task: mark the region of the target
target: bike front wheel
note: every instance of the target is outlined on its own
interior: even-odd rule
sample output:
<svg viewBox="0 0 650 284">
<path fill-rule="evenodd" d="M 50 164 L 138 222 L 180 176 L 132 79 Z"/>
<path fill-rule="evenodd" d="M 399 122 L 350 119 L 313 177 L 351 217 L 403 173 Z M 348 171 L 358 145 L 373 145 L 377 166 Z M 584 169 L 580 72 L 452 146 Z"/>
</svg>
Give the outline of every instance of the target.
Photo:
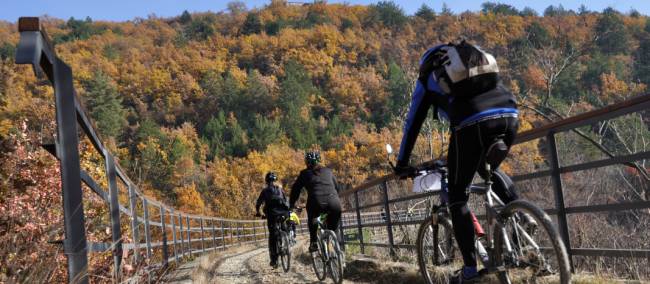
<svg viewBox="0 0 650 284">
<path fill-rule="evenodd" d="M 516 200 L 506 205 L 500 213 L 498 217 L 500 225 L 495 227 L 494 236 L 494 252 L 493 265 L 501 270 L 497 275 L 502 283 L 520 282 L 514 278 L 524 277 L 528 279 L 535 279 L 549 282 L 570 283 L 571 276 L 569 260 L 567 251 L 558 231 L 551 219 L 542 209 L 530 202 L 523 200 Z M 514 271 L 518 273 L 508 273 Z"/>
<path fill-rule="evenodd" d="M 315 251 L 310 253 L 312 262 L 312 266 L 317 277 L 318 281 L 323 281 L 326 277 L 326 264 L 324 252 L 324 246 L 320 238 L 319 237 L 318 244 L 319 248 Z"/>
<path fill-rule="evenodd" d="M 453 237 L 453 228 L 450 220 L 443 216 L 438 216 L 436 219 L 429 217 L 420 225 L 416 242 L 417 253 L 419 269 L 426 283 L 440 283 L 444 279 L 435 276 L 441 273 L 434 273 L 438 267 L 451 264 L 458 254 Z"/>
<path fill-rule="evenodd" d="M 282 265 L 284 272 L 288 272 L 290 268 L 291 256 L 290 246 L 289 241 L 289 237 L 287 233 L 285 232 L 281 232 L 279 240 L 279 244 L 278 249 L 280 253 L 280 257 Z"/>
</svg>

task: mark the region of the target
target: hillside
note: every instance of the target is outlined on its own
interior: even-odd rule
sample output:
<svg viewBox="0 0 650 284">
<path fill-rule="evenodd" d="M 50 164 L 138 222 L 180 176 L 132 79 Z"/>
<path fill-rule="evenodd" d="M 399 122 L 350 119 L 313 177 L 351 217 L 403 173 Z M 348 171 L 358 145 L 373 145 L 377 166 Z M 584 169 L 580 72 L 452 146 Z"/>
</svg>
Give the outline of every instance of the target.
<svg viewBox="0 0 650 284">
<path fill-rule="evenodd" d="M 507 5 L 484 3 L 482 11 L 457 14 L 423 7 L 414 15 L 407 15 L 391 1 L 365 6 L 334 4 L 289 5 L 285 1 L 274 0 L 261 9 L 249 10 L 239 2 L 232 2 L 228 11 L 217 13 L 185 13 L 173 18 L 151 17 L 122 22 L 45 18 L 47 31 L 54 41 L 58 55 L 72 67 L 77 91 L 100 133 L 123 166 L 147 194 L 187 212 L 228 217 L 250 217 L 266 171 L 276 171 L 287 189 L 303 165 L 304 149 L 322 149 L 325 162 L 334 168 L 341 182 L 348 187 L 387 172 L 383 144 L 398 145 L 420 55 L 431 46 L 464 37 L 496 55 L 504 83 L 517 96 L 523 114 L 521 130 L 600 107 L 646 92 L 650 79 L 650 20 L 635 12 L 572 10 L 551 6 L 540 16 L 530 9 L 519 11 Z M 34 77 L 30 68 L 12 63 L 19 36 L 15 24 L 0 21 L 0 242 L 6 243 L 15 231 L 24 233 L 14 248 L 0 249 L 0 283 L 7 277 L 25 279 L 30 263 L 53 261 L 42 258 L 55 252 L 40 252 L 22 256 L 31 240 L 48 241 L 61 234 L 49 220 L 62 220 L 58 211 L 44 217 L 45 208 L 60 208 L 57 165 L 39 145 L 52 139 L 55 128 L 52 89 Z M 586 134 L 615 155 L 650 148 L 650 113 L 646 112 L 611 124 L 585 129 Z M 524 173 L 544 166 L 543 148 L 533 142 L 516 149 L 504 169 L 511 173 Z M 430 120 L 426 124 L 413 159 L 421 161 L 438 154 L 442 146 L 439 138 L 449 126 Z M 94 156 L 83 156 L 84 168 L 98 176 L 104 161 Z M 650 199 L 650 189 L 624 193 L 610 198 Z M 636 186 L 644 176 L 631 167 L 619 175 Z M 106 213 L 91 206 L 89 214 L 97 218 L 96 229 L 105 224 Z M 580 141 L 593 158 L 602 154 L 592 145 Z M 581 160 L 570 148 L 564 150 L 567 158 Z M 42 272 L 55 278 L 62 272 Z"/>
</svg>

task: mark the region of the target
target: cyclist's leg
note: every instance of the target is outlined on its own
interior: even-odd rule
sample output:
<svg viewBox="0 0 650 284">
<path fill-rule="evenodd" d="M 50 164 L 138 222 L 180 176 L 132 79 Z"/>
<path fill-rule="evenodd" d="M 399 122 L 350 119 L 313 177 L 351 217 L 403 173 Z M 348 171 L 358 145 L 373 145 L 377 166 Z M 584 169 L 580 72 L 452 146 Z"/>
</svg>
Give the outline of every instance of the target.
<svg viewBox="0 0 650 284">
<path fill-rule="evenodd" d="M 307 207 L 308 223 L 310 238 L 310 246 L 312 246 L 316 243 L 317 239 L 317 231 L 316 218 L 318 218 L 321 213 L 321 209 L 319 204 L 313 200 L 308 200 L 307 203 Z"/>
<path fill-rule="evenodd" d="M 267 217 L 267 226 L 269 234 L 268 246 L 269 250 L 269 254 L 271 263 L 276 263 L 278 258 L 277 241 L 278 233 L 274 224 L 275 220 L 275 216 L 271 215 L 273 214 L 268 214 Z"/>
<path fill-rule="evenodd" d="M 331 196 L 328 201 L 327 206 L 328 206 L 327 211 L 328 212 L 327 219 L 327 228 L 335 232 L 337 236 L 339 242 L 342 248 L 341 240 L 342 242 L 342 237 L 338 228 L 340 222 L 342 211 L 340 200 L 337 196 Z"/>
<path fill-rule="evenodd" d="M 510 178 L 509 176 L 499 169 L 499 170 L 495 171 L 491 177 L 492 183 L 493 181 L 492 189 L 501 200 L 506 204 L 512 201 L 519 199 L 519 196 L 515 188 L 514 182 Z"/>
<path fill-rule="evenodd" d="M 479 166 L 480 158 L 483 151 L 483 146 L 480 140 L 480 130 L 477 124 L 452 132 L 448 154 L 449 182 L 449 207 L 451 214 L 454 232 L 455 237 L 462 255 L 465 267 L 473 267 L 475 274 L 476 264 L 474 241 L 475 235 L 470 211 L 467 205 L 469 196 L 467 190 Z"/>
<path fill-rule="evenodd" d="M 515 139 L 519 124 L 517 118 L 510 117 L 491 120 L 481 123 L 481 130 L 484 137 L 484 141 L 492 141 L 493 137 L 504 135 L 503 140 L 508 147 L 510 147 Z M 493 184 L 492 189 L 504 203 L 508 203 L 519 198 L 512 181 L 504 172 L 498 170 L 498 166 L 503 161 L 497 161 L 496 167 L 492 168 L 497 169 L 491 177 Z M 485 170 L 483 166 L 479 166 L 478 171 L 481 176 L 485 178 L 486 174 Z M 484 164 L 483 160 L 480 165 Z"/>
</svg>

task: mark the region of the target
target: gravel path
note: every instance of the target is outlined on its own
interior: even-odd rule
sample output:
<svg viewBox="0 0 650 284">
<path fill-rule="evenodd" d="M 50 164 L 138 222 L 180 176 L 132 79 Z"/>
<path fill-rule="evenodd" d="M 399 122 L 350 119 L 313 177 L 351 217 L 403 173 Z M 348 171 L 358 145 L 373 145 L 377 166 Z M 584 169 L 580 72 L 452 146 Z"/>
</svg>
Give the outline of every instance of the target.
<svg viewBox="0 0 650 284">
<path fill-rule="evenodd" d="M 164 282 L 173 283 L 308 283 L 323 283 L 318 281 L 312 267 L 306 240 L 302 240 L 292 249 L 291 266 L 290 271 L 285 273 L 282 268 L 272 269 L 269 265 L 268 249 L 264 246 L 251 246 L 239 247 L 223 252 L 202 257 L 179 268 L 175 277 L 170 277 Z M 410 265 L 384 262 L 365 258 L 355 258 L 348 260 L 343 283 L 420 283 L 419 275 Z M 325 283 L 332 283 L 331 278 L 326 278 Z"/>
<path fill-rule="evenodd" d="M 269 266 L 268 248 L 264 247 L 254 248 L 242 253 L 227 256 L 221 259 L 212 277 L 209 282 L 218 283 L 318 283 L 315 275 L 312 270 L 311 264 L 303 241 L 292 249 L 292 256 L 291 269 L 286 274 L 281 267 L 274 269 Z"/>
</svg>

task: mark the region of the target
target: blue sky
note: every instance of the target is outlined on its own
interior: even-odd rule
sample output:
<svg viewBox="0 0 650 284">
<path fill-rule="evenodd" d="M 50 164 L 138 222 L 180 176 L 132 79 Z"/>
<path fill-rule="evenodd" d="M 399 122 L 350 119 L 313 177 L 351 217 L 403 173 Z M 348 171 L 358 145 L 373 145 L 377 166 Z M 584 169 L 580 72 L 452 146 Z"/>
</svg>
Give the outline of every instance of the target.
<svg viewBox="0 0 650 284">
<path fill-rule="evenodd" d="M 145 18 L 151 14 L 166 17 L 178 15 L 184 10 L 192 11 L 222 11 L 230 0 L 104 0 L 100 1 L 94 0 L 2 0 L 3 4 L 0 10 L 0 20 L 15 22 L 19 16 L 38 16 L 46 14 L 59 18 L 66 19 L 71 17 L 82 18 L 89 16 L 96 20 L 124 21 L 139 17 Z M 609 6 L 626 13 L 633 7 L 644 15 L 650 15 L 650 0 L 644 0 L 537 0 L 533 1 L 515 0 L 503 0 L 497 2 L 509 4 L 521 9 L 528 6 L 541 12 L 550 5 L 557 5 L 561 3 L 565 8 L 576 10 L 582 3 L 591 10 L 601 11 Z M 442 3 L 446 2 L 449 8 L 456 12 L 470 10 L 474 11 L 479 10 L 481 5 L 486 0 L 450 0 L 446 1 L 432 0 L 427 1 L 417 0 L 394 0 L 409 14 L 413 14 L 424 2 L 437 11 L 441 11 Z M 328 0 L 329 3 L 372 4 L 378 0 Z M 271 0 L 251 0 L 245 2 L 248 8 L 260 7 Z M 312 2 L 307 0 L 301 0 L 307 2 Z"/>
</svg>

